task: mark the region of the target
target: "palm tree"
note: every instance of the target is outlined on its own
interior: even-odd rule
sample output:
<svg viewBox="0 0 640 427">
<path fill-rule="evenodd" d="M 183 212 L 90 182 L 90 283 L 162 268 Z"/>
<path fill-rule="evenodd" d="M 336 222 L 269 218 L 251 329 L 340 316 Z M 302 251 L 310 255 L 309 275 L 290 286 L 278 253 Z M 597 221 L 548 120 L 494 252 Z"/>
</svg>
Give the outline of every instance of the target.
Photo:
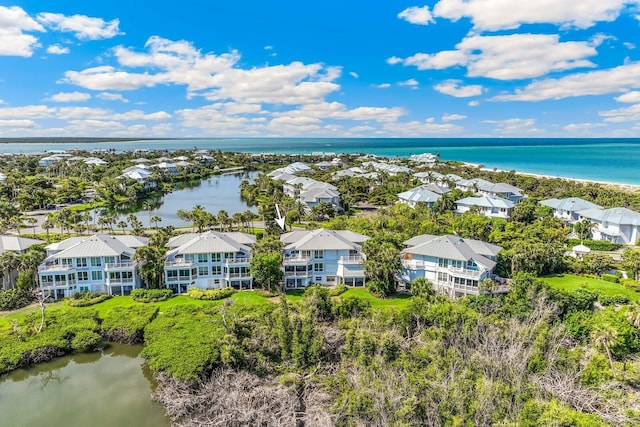
<svg viewBox="0 0 640 427">
<path fill-rule="evenodd" d="M 220 225 L 221 229 L 221 231 L 225 231 L 229 223 L 230 219 L 227 211 L 225 210 L 220 210 L 217 216 L 217 220 Z"/>
<path fill-rule="evenodd" d="M 618 330 L 609 324 L 603 323 L 595 326 L 591 334 L 592 340 L 597 347 L 603 348 L 606 352 L 614 378 L 616 374 L 611 351 L 611 347 L 615 344 L 618 338 Z"/>
<path fill-rule="evenodd" d="M 0 271 L 2 275 L 2 279 L 3 289 L 8 289 L 12 287 L 13 278 L 15 275 L 15 271 L 19 265 L 20 261 L 19 257 L 14 252 L 8 251 L 4 251 L 0 256 Z"/>
<path fill-rule="evenodd" d="M 635 302 L 629 306 L 628 310 L 626 313 L 626 317 L 629 322 L 630 323 L 635 327 L 639 329 L 640 329 L 640 302 L 637 301 Z"/>
<path fill-rule="evenodd" d="M 588 219 L 584 219 L 577 222 L 574 226 L 574 232 L 579 239 L 583 240 L 587 240 L 592 238 L 592 234 L 595 227 L 597 227 L 597 224 L 593 222 Z"/>
<path fill-rule="evenodd" d="M 158 223 L 162 221 L 162 219 L 160 216 L 156 215 L 155 215 L 151 217 L 151 223 L 152 221 L 155 225 L 156 232 L 158 232 Z"/>
<path fill-rule="evenodd" d="M 139 272 L 141 277 L 149 288 L 162 288 L 162 282 L 164 266 L 164 258 L 165 252 L 162 247 L 149 245 L 138 248 L 134 255 L 134 259 L 140 263 L 140 267 Z M 154 236 L 158 236 L 157 232 Z"/>
<path fill-rule="evenodd" d="M 117 223 L 117 227 L 121 229 L 123 235 L 124 233 L 125 235 L 125 228 L 127 227 L 128 223 L 126 221 L 122 220 Z"/>
<path fill-rule="evenodd" d="M 151 215 L 152 205 L 149 201 L 145 201 L 142 206 L 144 210 L 146 210 L 148 214 L 148 227 L 150 230 L 151 226 Z"/>
<path fill-rule="evenodd" d="M 45 228 L 46 235 L 46 239 L 48 244 L 50 241 L 49 230 L 53 228 L 54 228 L 55 224 L 54 223 L 51 219 L 47 218 L 41 225 L 44 230 Z"/>
<path fill-rule="evenodd" d="M 28 217 L 26 220 L 26 222 L 30 224 L 32 228 L 34 239 L 36 236 L 36 229 L 35 225 L 37 224 L 37 219 L 33 217 Z"/>
<path fill-rule="evenodd" d="M 88 212 L 84 212 L 81 216 L 81 217 L 85 224 L 85 228 L 88 234 L 90 234 L 90 226 L 89 224 L 92 220 L 93 219 L 90 213 Z"/>
</svg>

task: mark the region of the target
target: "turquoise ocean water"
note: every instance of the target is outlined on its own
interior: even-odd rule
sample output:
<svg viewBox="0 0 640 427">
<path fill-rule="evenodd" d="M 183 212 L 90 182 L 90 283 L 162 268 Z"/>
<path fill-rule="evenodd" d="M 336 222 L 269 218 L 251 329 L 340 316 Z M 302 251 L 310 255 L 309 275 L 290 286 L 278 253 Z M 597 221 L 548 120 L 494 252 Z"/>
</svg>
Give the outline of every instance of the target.
<svg viewBox="0 0 640 427">
<path fill-rule="evenodd" d="M 522 139 L 406 138 L 382 138 L 378 139 L 358 138 L 264 138 L 249 139 L 240 138 L 236 139 L 194 139 L 126 142 L 74 143 L 19 143 L 0 144 L 0 152 L 16 153 L 40 152 L 52 149 L 66 150 L 79 148 L 90 150 L 99 148 L 114 149 L 118 151 L 131 150 L 138 148 L 174 150 L 196 148 L 227 151 L 239 151 L 251 153 L 268 153 L 309 154 L 313 152 L 344 153 L 367 153 L 392 157 L 404 157 L 425 152 L 439 153 L 442 160 L 455 160 L 482 164 L 486 167 L 542 174 L 554 176 L 640 185 L 640 139 Z"/>
</svg>

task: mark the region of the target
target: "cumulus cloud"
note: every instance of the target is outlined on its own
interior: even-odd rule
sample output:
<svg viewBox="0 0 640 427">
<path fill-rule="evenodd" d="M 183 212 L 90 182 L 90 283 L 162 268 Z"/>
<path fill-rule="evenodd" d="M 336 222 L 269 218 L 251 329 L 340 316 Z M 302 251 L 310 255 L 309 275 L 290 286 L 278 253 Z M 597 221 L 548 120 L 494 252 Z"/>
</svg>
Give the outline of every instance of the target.
<svg viewBox="0 0 640 427">
<path fill-rule="evenodd" d="M 429 118 L 423 121 L 395 122 L 387 123 L 383 124 L 382 133 L 392 136 L 409 136 L 413 137 L 424 136 L 443 136 L 461 133 L 464 129 L 463 127 L 449 123 L 436 123 L 434 118 Z"/>
<path fill-rule="evenodd" d="M 390 88 L 391 86 L 391 84 L 389 83 L 383 83 L 379 84 L 374 86 L 374 87 L 382 89 Z"/>
<path fill-rule="evenodd" d="M 127 99 L 121 94 L 106 92 L 102 92 L 97 95 L 98 98 L 103 100 L 110 101 L 120 101 L 126 103 L 130 101 Z"/>
<path fill-rule="evenodd" d="M 624 122 L 633 122 L 640 121 L 640 102 L 639 104 L 635 104 L 628 107 L 625 107 L 618 109 L 604 111 L 598 112 L 599 116 L 604 117 L 604 121 L 607 122 L 621 123 Z"/>
<path fill-rule="evenodd" d="M 55 102 L 83 102 L 91 99 L 91 94 L 75 91 L 73 92 L 61 92 L 51 96 L 48 100 Z"/>
<path fill-rule="evenodd" d="M 120 34 L 122 34 L 119 29 L 119 20 L 115 19 L 110 21 L 105 21 L 100 18 L 90 17 L 83 15 L 66 16 L 58 13 L 41 13 L 37 15 L 37 20 L 43 25 L 57 31 L 73 33 L 75 37 L 81 40 L 95 40 L 112 38 Z"/>
<path fill-rule="evenodd" d="M 569 1 L 548 0 L 528 1 L 521 2 L 508 0 L 440 0 L 434 7 L 433 12 L 435 16 L 448 19 L 455 22 L 463 18 L 469 18 L 477 31 L 493 31 L 517 28 L 524 24 L 547 23 L 568 27 L 587 28 L 592 26 L 599 22 L 610 22 L 615 20 L 626 5 L 637 5 L 637 0 L 591 0 Z"/>
<path fill-rule="evenodd" d="M 614 68 L 573 74 L 557 79 L 547 79 L 535 81 L 511 94 L 498 95 L 492 100 L 501 101 L 538 101 L 552 99 L 561 99 L 571 97 L 590 95 L 600 95 L 623 92 L 633 89 L 640 88 L 640 62 L 631 62 Z"/>
<path fill-rule="evenodd" d="M 536 121 L 535 119 L 512 118 L 513 119 L 495 120 L 486 120 L 482 123 L 492 124 L 496 125 L 496 131 L 501 134 L 512 135 L 527 135 L 538 134 L 543 132 L 535 127 Z"/>
<path fill-rule="evenodd" d="M 439 52 L 432 54 L 418 53 L 400 61 L 406 66 L 415 66 L 420 70 L 443 69 L 455 66 L 467 66 L 467 75 L 471 77 L 487 77 L 500 80 L 524 79 L 538 77 L 553 71 L 560 71 L 583 67 L 595 67 L 593 63 L 585 58 L 598 54 L 594 46 L 597 41 L 590 42 L 559 42 L 559 35 L 531 34 L 512 34 L 495 36 L 469 36 L 456 45 L 456 50 Z M 388 63 L 398 63 L 394 60 Z"/>
<path fill-rule="evenodd" d="M 25 34 L 25 32 L 44 32 L 45 30 L 40 24 L 33 19 L 21 8 L 17 6 L 8 7 L 0 6 L 0 56 L 10 56 L 31 57 L 35 48 L 39 46 L 37 38 L 30 34 Z"/>
<path fill-rule="evenodd" d="M 462 120 L 466 118 L 467 116 L 459 114 L 444 114 L 442 118 L 442 121 L 445 122 Z"/>
<path fill-rule="evenodd" d="M 471 107 L 475 107 L 481 104 L 480 103 L 480 102 L 476 100 L 472 100 L 474 101 L 471 101 L 467 104 Z"/>
<path fill-rule="evenodd" d="M 132 72 L 110 66 L 93 67 L 80 71 L 67 71 L 61 82 L 78 85 L 85 88 L 95 90 L 129 90 L 160 85 L 183 85 L 187 87 L 188 96 L 201 95 L 212 101 L 233 100 L 246 103 L 298 104 L 320 101 L 329 94 L 338 90 L 339 86 L 335 81 L 341 74 L 340 67 L 328 67 L 321 64 L 304 64 L 300 62 L 293 62 L 289 64 L 242 69 L 237 66 L 240 56 L 236 50 L 219 55 L 211 53 L 203 54 L 187 41 L 173 41 L 154 36 L 146 42 L 147 53 L 138 53 L 123 47 L 115 48 L 114 53 L 121 67 L 144 68 L 155 71 Z"/>
<path fill-rule="evenodd" d="M 397 17 L 401 19 L 405 20 L 410 23 L 420 25 L 427 25 L 431 23 L 435 22 L 431 13 L 428 6 L 418 7 L 414 6 L 406 9 L 398 13 Z"/>
<path fill-rule="evenodd" d="M 589 133 L 593 130 L 599 128 L 607 126 L 602 123 L 572 123 L 567 125 L 562 128 L 565 132 L 570 133 Z"/>
<path fill-rule="evenodd" d="M 626 93 L 615 98 L 616 102 L 629 103 L 640 103 L 640 91 L 631 91 Z"/>
<path fill-rule="evenodd" d="M 481 85 L 473 85 L 461 86 L 461 80 L 450 79 L 443 82 L 432 87 L 437 91 L 444 94 L 459 98 L 464 98 L 469 97 L 478 96 L 482 94 L 483 88 Z"/>
<path fill-rule="evenodd" d="M 0 119 L 0 128 L 33 128 L 37 127 L 37 124 L 32 120 L 6 120 Z"/>
<path fill-rule="evenodd" d="M 400 86 L 406 86 L 415 87 L 419 85 L 419 82 L 416 80 L 412 78 L 405 81 L 401 81 L 397 83 Z"/>
<path fill-rule="evenodd" d="M 358 79 L 359 77 L 359 75 L 355 72 L 349 72 L 349 75 L 354 78 Z"/>
<path fill-rule="evenodd" d="M 323 102 L 323 103 L 303 105 L 300 109 L 279 113 L 275 113 L 275 117 L 286 117 L 295 118 L 304 117 L 316 119 L 350 120 L 365 121 L 373 120 L 379 122 L 393 122 L 406 113 L 402 108 L 396 107 L 391 108 L 383 107 L 357 107 L 349 110 L 346 105 L 338 102 Z"/>
<path fill-rule="evenodd" d="M 0 119 L 34 119 L 51 118 L 57 109 L 43 105 L 29 105 L 31 106 L 9 107 L 0 108 Z"/>
<path fill-rule="evenodd" d="M 57 44 L 55 44 L 47 47 L 46 52 L 50 54 L 59 55 L 66 54 L 70 53 L 70 49 L 68 47 L 64 47 Z"/>
</svg>

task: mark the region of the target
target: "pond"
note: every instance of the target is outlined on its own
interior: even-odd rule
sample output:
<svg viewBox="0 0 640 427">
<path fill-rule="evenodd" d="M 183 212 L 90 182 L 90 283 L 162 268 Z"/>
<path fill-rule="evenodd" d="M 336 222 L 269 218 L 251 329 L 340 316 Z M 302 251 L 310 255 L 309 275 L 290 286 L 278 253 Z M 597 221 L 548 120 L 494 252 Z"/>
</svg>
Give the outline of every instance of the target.
<svg viewBox="0 0 640 427">
<path fill-rule="evenodd" d="M 240 197 L 240 183 L 246 179 L 252 180 L 257 174 L 253 173 L 242 173 L 238 174 L 225 174 L 190 183 L 180 183 L 176 185 L 176 189 L 172 192 L 149 202 L 153 208 L 149 211 L 144 209 L 141 205 L 125 207 L 116 210 L 117 222 L 125 220 L 128 214 L 134 213 L 145 227 L 149 226 L 150 217 L 158 216 L 163 219 L 157 226 L 163 227 L 167 226 L 182 227 L 192 225 L 177 217 L 178 209 L 192 210 L 196 205 L 200 205 L 207 211 L 215 215 L 221 210 L 226 210 L 229 215 L 250 210 L 255 213 L 257 209 L 250 205 Z M 95 223 L 100 215 L 96 211 L 90 211 Z"/>
<path fill-rule="evenodd" d="M 0 424 L 9 427 L 63 426 L 67 427 L 84 426 L 98 427 L 105 426 L 169 426 L 170 422 L 161 406 L 150 398 L 154 384 L 151 373 L 143 364 L 144 360 L 138 355 L 143 347 L 111 343 L 103 352 L 75 354 L 54 359 L 27 369 L 20 369 L 0 378 Z"/>
</svg>

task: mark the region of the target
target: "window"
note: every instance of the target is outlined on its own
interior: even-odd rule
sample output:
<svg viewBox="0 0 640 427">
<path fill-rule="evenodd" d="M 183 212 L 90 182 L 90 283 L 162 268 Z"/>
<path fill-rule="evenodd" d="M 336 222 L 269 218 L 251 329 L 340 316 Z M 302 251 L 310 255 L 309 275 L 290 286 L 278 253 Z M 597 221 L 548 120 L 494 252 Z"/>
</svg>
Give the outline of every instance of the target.
<svg viewBox="0 0 640 427">
<path fill-rule="evenodd" d="M 307 250 L 303 250 L 302 252 L 301 250 L 301 256 L 304 258 L 310 258 L 311 256 L 311 251 Z"/>
<path fill-rule="evenodd" d="M 322 263 L 315 263 L 313 269 L 313 271 L 317 273 L 318 272 L 323 272 L 324 270 L 324 264 Z"/>
<path fill-rule="evenodd" d="M 448 274 L 444 272 L 438 272 L 437 278 L 439 282 L 448 282 Z"/>
<path fill-rule="evenodd" d="M 177 270 L 168 270 L 167 273 L 167 280 L 170 281 L 176 281 L 178 277 L 178 273 Z"/>
<path fill-rule="evenodd" d="M 359 251 L 351 249 L 353 250 L 349 250 L 349 256 L 353 257 L 354 256 L 358 256 L 358 252 Z"/>
<path fill-rule="evenodd" d="M 89 287 L 87 286 L 80 286 L 79 288 L 80 292 L 87 292 L 89 291 Z"/>
<path fill-rule="evenodd" d="M 122 272 L 122 281 L 126 283 L 129 283 L 133 282 L 133 272 L 131 271 L 126 271 Z"/>
<path fill-rule="evenodd" d="M 180 270 L 179 271 L 179 275 L 181 278 L 185 278 L 189 277 L 190 273 L 190 270 L 186 269 L 182 269 Z"/>
<path fill-rule="evenodd" d="M 184 260 L 187 261 L 195 261 L 196 259 L 196 255 L 194 254 L 185 254 L 184 256 Z"/>
<path fill-rule="evenodd" d="M 115 257 L 105 257 L 105 263 L 108 264 L 114 264 L 115 262 Z"/>
<path fill-rule="evenodd" d="M 68 267 L 72 265 L 72 259 L 67 258 L 63 258 L 62 260 L 61 258 L 61 264 Z"/>
<path fill-rule="evenodd" d="M 335 282 L 336 280 L 335 276 L 327 276 L 326 278 L 327 282 Z"/>
<path fill-rule="evenodd" d="M 82 271 L 78 272 L 78 281 L 88 281 L 88 272 L 86 271 Z"/>
<path fill-rule="evenodd" d="M 452 260 L 452 264 L 451 262 L 452 267 L 459 269 L 462 269 L 464 266 L 463 261 L 457 260 Z"/>
<path fill-rule="evenodd" d="M 200 263 L 204 263 L 208 262 L 208 254 L 206 253 L 199 253 L 198 255 L 197 253 L 198 262 Z"/>
<path fill-rule="evenodd" d="M 320 282 L 322 281 L 322 277 L 320 276 L 316 276 L 315 279 L 316 282 Z"/>
<path fill-rule="evenodd" d="M 90 264 L 95 267 L 98 266 L 102 266 L 102 259 L 99 257 L 91 257 L 90 260 Z"/>
<path fill-rule="evenodd" d="M 324 255 L 324 251 L 321 251 L 318 250 L 314 251 L 314 258 L 318 259 L 322 259 Z"/>
<path fill-rule="evenodd" d="M 221 253 L 211 253 L 211 261 L 214 262 L 221 262 Z"/>
<path fill-rule="evenodd" d="M 102 280 L 102 271 L 92 271 L 91 274 L 91 279 L 94 281 Z"/>
<path fill-rule="evenodd" d="M 448 265 L 448 259 L 438 258 L 438 266 L 441 267 L 447 267 Z"/>
<path fill-rule="evenodd" d="M 211 274 L 214 275 L 221 275 L 222 273 L 222 266 L 212 266 L 212 269 Z"/>
<path fill-rule="evenodd" d="M 208 266 L 201 266 L 199 267 L 198 268 L 198 276 L 205 276 L 209 275 L 209 270 Z"/>
<path fill-rule="evenodd" d="M 87 258 L 77 258 L 76 261 L 76 266 L 79 267 L 88 267 Z"/>
<path fill-rule="evenodd" d="M 129 261 L 131 260 L 131 256 L 129 254 L 123 253 L 120 255 L 120 259 L 123 261 Z"/>
</svg>

